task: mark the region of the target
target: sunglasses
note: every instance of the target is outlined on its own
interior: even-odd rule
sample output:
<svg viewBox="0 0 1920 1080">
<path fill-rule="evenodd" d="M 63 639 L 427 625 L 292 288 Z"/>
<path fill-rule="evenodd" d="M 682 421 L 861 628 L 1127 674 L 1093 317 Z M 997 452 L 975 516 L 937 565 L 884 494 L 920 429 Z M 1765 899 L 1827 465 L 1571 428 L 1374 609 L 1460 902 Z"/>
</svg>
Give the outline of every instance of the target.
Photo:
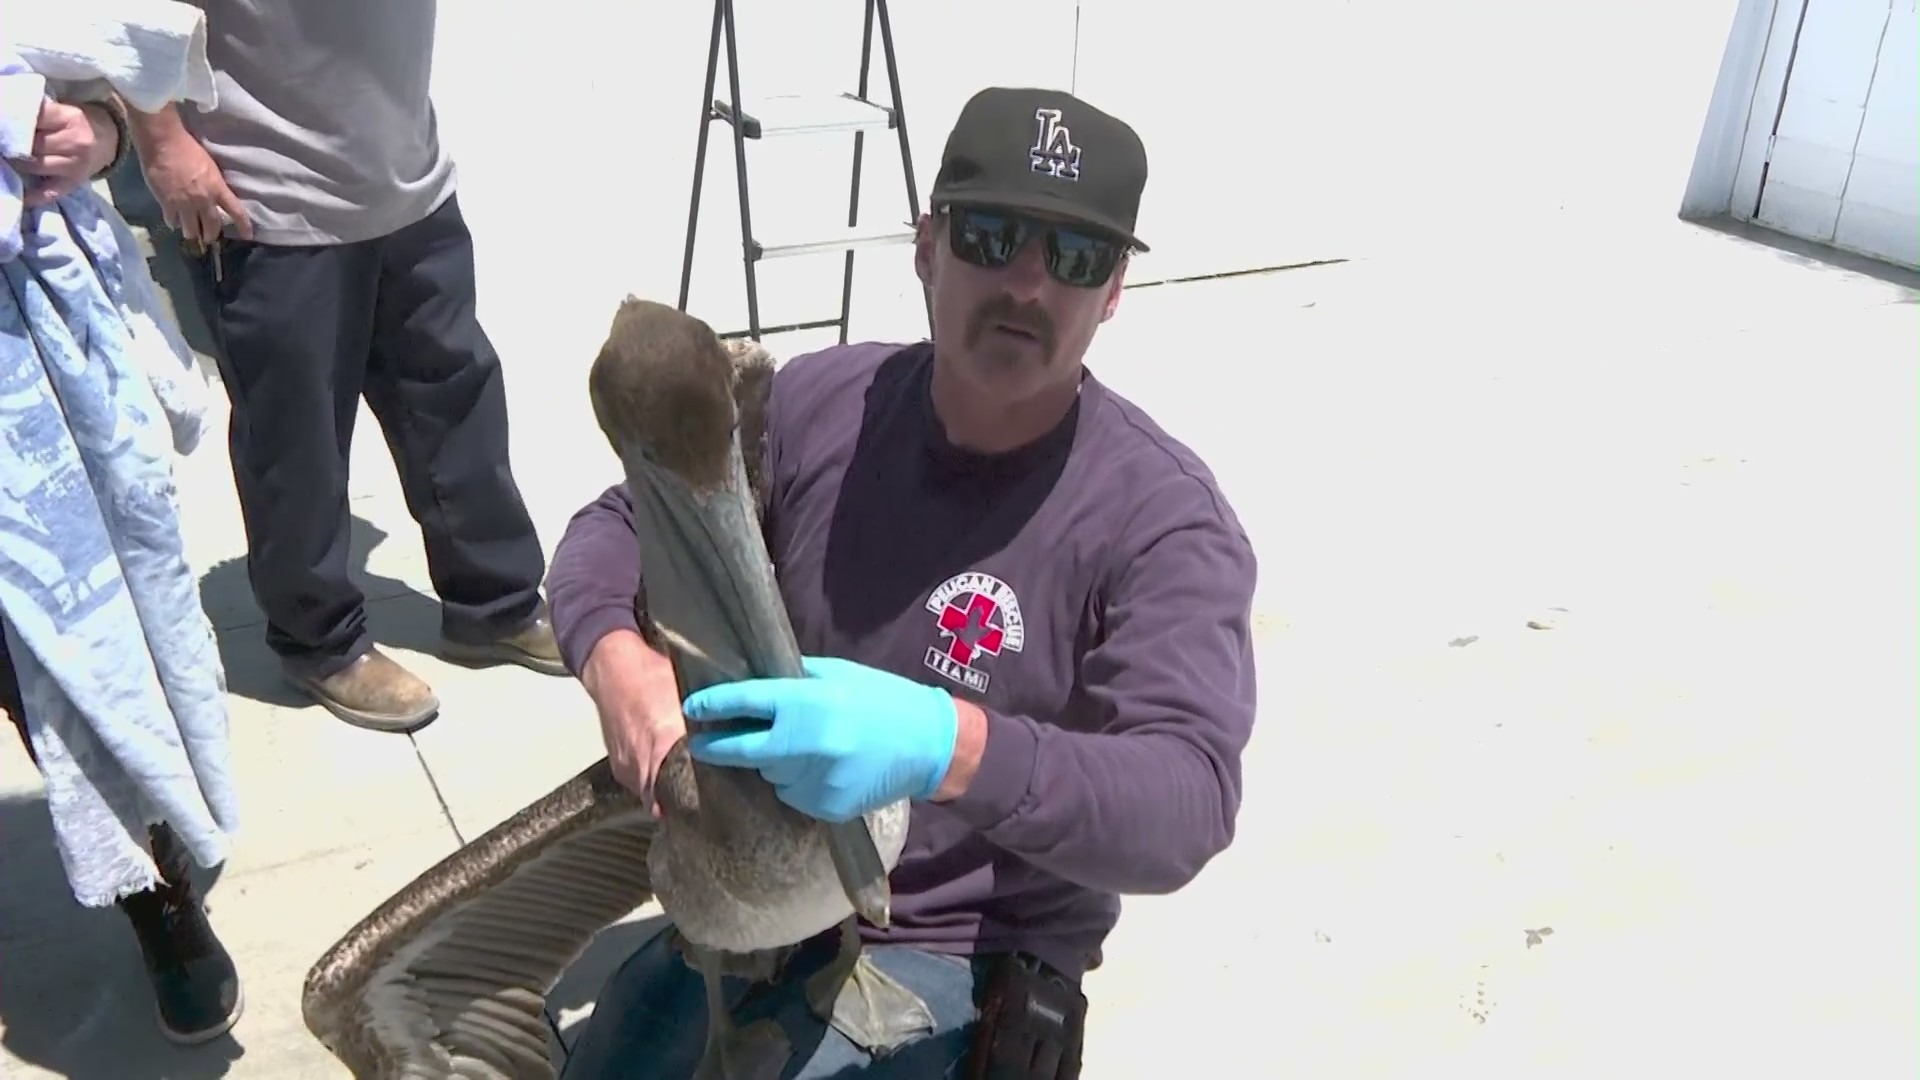
<svg viewBox="0 0 1920 1080">
<path fill-rule="evenodd" d="M 951 249 L 962 261 L 981 268 L 998 269 L 1011 265 L 1029 239 L 1039 235 L 1044 241 L 1044 263 L 1050 276 L 1069 287 L 1096 288 L 1109 282 L 1126 250 L 1124 241 L 1063 225 L 987 210 L 953 207 L 948 210 Z"/>
</svg>

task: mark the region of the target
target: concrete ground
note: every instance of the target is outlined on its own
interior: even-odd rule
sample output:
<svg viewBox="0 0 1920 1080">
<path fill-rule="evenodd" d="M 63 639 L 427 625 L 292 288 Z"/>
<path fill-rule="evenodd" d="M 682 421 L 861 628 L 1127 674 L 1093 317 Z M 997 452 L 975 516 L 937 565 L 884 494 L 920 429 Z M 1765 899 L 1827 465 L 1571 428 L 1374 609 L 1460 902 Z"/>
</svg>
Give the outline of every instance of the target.
<svg viewBox="0 0 1920 1080">
<path fill-rule="evenodd" d="M 1365 1078 L 1821 1075 L 1915 1075 L 1915 703 L 1916 289 L 1677 223 L 1634 236 L 1543 230 L 1484 243 L 1428 244 L 1393 259 L 1131 292 L 1096 346 L 1095 369 L 1212 462 L 1262 558 L 1256 624 L 1263 698 L 1236 845 L 1179 895 L 1134 898 L 1093 976 L 1089 1077 L 1205 1075 Z M 355 554 L 376 637 L 433 680 L 446 704 L 440 720 L 411 738 L 354 731 L 288 692 L 269 660 L 239 559 L 244 549 L 220 432 L 180 468 L 187 527 L 228 668 L 246 834 L 210 887 L 212 915 L 248 980 L 248 1013 L 229 1038 L 187 1053 L 154 1034 L 132 938 L 117 913 L 79 911 L 66 895 L 36 777 L 19 749 L 0 738 L 0 1076 L 124 1080 L 345 1076 L 300 1024 L 297 993 L 306 968 L 341 932 L 420 871 L 599 756 L 594 716 L 578 685 L 517 670 L 466 671 L 427 656 L 436 614 L 419 544 L 370 416 L 355 442 Z M 619 289 L 584 299 L 488 250 L 483 224 L 480 208 L 484 315 L 507 357 L 517 470 L 547 542 L 618 471 L 588 417 L 584 376 Z M 552 999 L 561 1029 L 587 1013 L 597 981 L 641 936 L 633 924 L 610 929 Z"/>
</svg>

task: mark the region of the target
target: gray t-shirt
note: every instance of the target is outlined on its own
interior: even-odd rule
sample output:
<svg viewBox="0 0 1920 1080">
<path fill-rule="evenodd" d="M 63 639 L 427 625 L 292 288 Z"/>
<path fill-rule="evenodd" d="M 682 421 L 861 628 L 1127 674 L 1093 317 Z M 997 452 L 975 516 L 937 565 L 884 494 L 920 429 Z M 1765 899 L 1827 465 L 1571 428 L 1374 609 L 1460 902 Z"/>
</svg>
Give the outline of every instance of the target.
<svg viewBox="0 0 1920 1080">
<path fill-rule="evenodd" d="M 207 13 L 208 56 L 215 73 L 219 105 L 209 113 L 187 104 L 178 109 L 188 129 L 203 143 L 248 211 L 259 242 L 286 245 L 340 244 L 384 236 L 428 216 L 455 190 L 455 167 L 439 140 L 429 89 L 436 11 L 435 0 L 192 0 Z"/>
</svg>

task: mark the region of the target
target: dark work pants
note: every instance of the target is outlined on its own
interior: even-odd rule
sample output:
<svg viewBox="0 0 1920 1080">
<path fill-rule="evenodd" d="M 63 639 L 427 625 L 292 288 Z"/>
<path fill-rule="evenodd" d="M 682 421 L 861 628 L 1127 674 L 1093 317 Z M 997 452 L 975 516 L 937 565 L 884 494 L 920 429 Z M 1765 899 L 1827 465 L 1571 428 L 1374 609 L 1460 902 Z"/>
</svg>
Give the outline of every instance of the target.
<svg viewBox="0 0 1920 1080">
<path fill-rule="evenodd" d="M 359 400 L 364 397 L 382 430 L 401 479 L 409 512 L 422 530 L 431 581 L 442 602 L 444 635 L 473 645 L 518 632 L 537 615 L 546 562 L 509 464 L 507 406 L 500 360 L 477 320 L 472 241 L 453 197 L 425 219 L 383 238 L 336 246 L 279 246 L 227 240 L 220 248 L 218 281 L 212 254 L 189 260 L 199 302 L 216 342 L 216 360 L 231 403 L 230 454 L 249 547 L 247 575 L 268 623 L 267 642 L 292 669 L 324 678 L 368 650 L 363 596 L 349 578 L 349 453 Z"/>
<path fill-rule="evenodd" d="M 834 934 L 799 949 L 777 981 L 750 988 L 743 980 L 725 979 L 723 992 L 737 1026 L 771 1019 L 792 1046 L 792 1059 L 780 1075 L 788 1080 L 858 1077 L 864 1080 L 921 1080 L 960 1076 L 975 1036 L 988 961 L 928 952 L 902 945 L 868 945 L 864 958 L 923 1000 L 932 1016 L 932 1031 L 909 1040 L 887 1056 L 877 1058 L 816 1017 L 805 997 L 805 980 L 825 967 L 838 951 Z M 683 1080 L 694 1076 L 708 1033 L 705 980 L 685 963 L 663 931 L 643 945 L 604 982 L 591 1017 L 575 1040 L 562 1074 L 563 1080 Z"/>
</svg>

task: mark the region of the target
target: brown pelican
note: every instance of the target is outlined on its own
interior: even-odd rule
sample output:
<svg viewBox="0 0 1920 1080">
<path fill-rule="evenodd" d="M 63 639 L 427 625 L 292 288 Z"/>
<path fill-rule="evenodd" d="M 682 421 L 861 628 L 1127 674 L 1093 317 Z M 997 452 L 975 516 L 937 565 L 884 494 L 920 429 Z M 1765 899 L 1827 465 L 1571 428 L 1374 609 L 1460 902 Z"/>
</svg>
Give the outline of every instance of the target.
<svg viewBox="0 0 1920 1080">
<path fill-rule="evenodd" d="M 543 998 L 597 932 L 657 895 L 683 954 L 706 980 L 709 1028 L 700 1078 L 772 1080 L 792 1052 L 781 1029 L 767 1021 L 736 1029 L 721 1003 L 720 977 L 771 978 L 797 944 L 840 926 L 840 960 L 809 981 L 805 993 L 814 1012 L 864 1047 L 883 1052 L 932 1026 L 925 1004 L 861 957 L 856 919 L 886 924 L 890 896 L 886 878 L 903 848 L 909 811 L 904 800 L 841 826 L 810 819 L 782 804 L 757 772 L 708 766 L 690 758 L 683 739 L 666 759 L 655 787 L 663 818 L 657 823 L 600 761 L 428 870 L 351 929 L 310 970 L 302 998 L 306 1026 L 359 1078 L 551 1078 Z M 713 683 L 751 676 L 800 676 L 800 658 L 758 525 L 762 428 L 773 360 L 755 342 L 722 343 L 705 323 L 669 307 L 629 297 L 621 306 L 588 381 L 597 420 L 622 462 L 632 496 L 646 582 L 638 612 L 644 634 L 672 658 L 683 696 Z"/>
</svg>

